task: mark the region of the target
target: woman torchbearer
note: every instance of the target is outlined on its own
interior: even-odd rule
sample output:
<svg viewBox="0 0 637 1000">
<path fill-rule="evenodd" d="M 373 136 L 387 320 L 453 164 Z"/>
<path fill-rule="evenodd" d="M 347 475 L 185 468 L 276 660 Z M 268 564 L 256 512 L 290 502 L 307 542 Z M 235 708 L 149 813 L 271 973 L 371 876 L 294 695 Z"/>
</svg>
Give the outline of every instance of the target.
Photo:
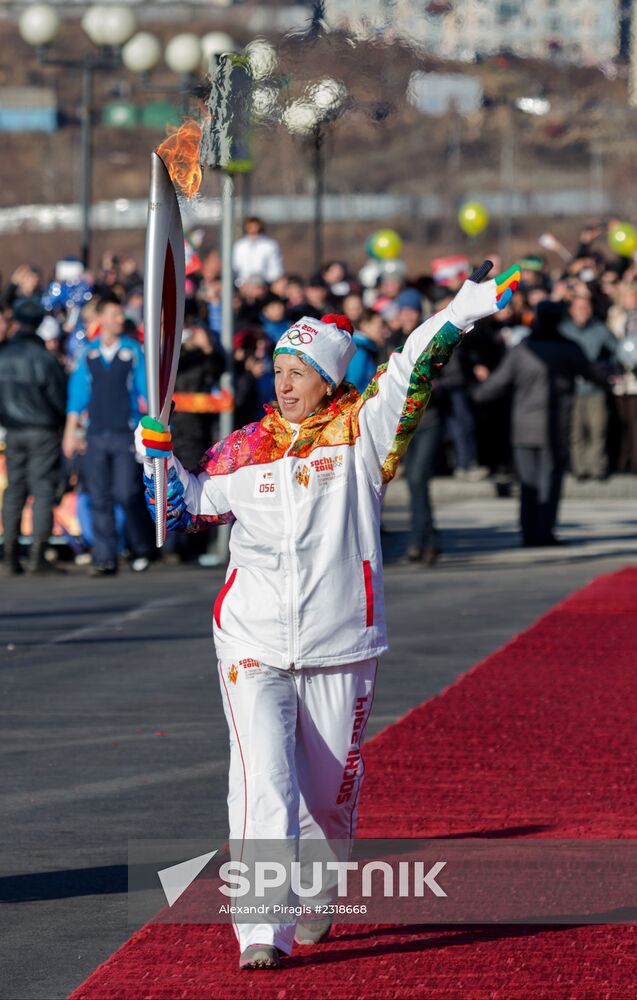
<svg viewBox="0 0 637 1000">
<path fill-rule="evenodd" d="M 380 528 L 381 499 L 426 405 L 437 368 L 445 364 L 463 332 L 507 302 L 520 277 L 514 267 L 499 278 L 480 285 L 468 280 L 446 308 L 420 325 L 375 376 L 362 395 L 342 379 L 354 352 L 349 321 L 339 316 L 300 319 L 279 339 L 274 354 L 276 402 L 261 420 L 234 432 L 206 453 L 197 471 L 188 473 L 172 455 L 169 429 L 145 417 L 137 432 L 138 451 L 144 457 L 147 494 L 152 512 L 152 458 L 168 455 L 168 528 L 193 532 L 212 523 L 233 522 L 227 578 L 214 606 L 214 636 L 221 690 L 230 738 L 229 822 L 231 840 L 309 838 L 352 839 L 364 769 L 359 749 L 371 708 L 379 657 L 388 649 L 384 606 Z M 316 943 L 329 933 L 329 922 L 234 925 L 241 947 L 240 968 L 275 967 L 296 943 Z"/>
</svg>

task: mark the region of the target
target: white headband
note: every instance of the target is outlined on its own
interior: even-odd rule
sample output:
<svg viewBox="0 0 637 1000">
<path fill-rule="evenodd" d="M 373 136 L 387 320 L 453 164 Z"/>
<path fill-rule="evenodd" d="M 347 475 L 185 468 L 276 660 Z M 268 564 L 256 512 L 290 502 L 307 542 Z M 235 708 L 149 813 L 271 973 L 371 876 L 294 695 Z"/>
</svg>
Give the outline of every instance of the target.
<svg viewBox="0 0 637 1000">
<path fill-rule="evenodd" d="M 356 347 L 351 338 L 352 325 L 346 317 L 328 315 L 319 320 L 305 316 L 299 320 L 282 335 L 275 348 L 274 356 L 281 353 L 293 354 L 303 358 L 333 387 L 338 386 L 343 379 L 348 366 L 356 351 Z"/>
</svg>

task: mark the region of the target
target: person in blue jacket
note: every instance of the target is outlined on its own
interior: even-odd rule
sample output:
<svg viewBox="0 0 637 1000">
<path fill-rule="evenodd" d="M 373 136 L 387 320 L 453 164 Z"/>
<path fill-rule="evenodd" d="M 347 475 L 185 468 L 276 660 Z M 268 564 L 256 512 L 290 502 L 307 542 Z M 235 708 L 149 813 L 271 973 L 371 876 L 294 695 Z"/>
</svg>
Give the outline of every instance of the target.
<svg viewBox="0 0 637 1000">
<path fill-rule="evenodd" d="M 357 349 L 346 371 L 345 380 L 354 385 L 361 394 L 373 378 L 379 365 L 383 360 L 382 353 L 389 340 L 389 331 L 380 313 L 371 309 L 364 309 L 356 331 L 353 336 L 353 341 Z"/>
<path fill-rule="evenodd" d="M 131 557 L 131 568 L 136 571 L 145 570 L 149 564 L 149 543 L 146 518 L 139 486 L 139 471 L 134 451 L 133 432 L 146 402 L 146 383 L 143 353 L 139 343 L 123 334 L 125 313 L 117 300 L 102 300 L 97 307 L 100 328 L 99 341 L 89 343 L 80 355 L 69 382 L 66 423 L 62 448 L 67 459 L 85 450 L 84 464 L 92 506 L 94 538 L 92 576 L 114 575 L 117 571 L 118 543 L 114 505 L 120 503 L 126 518 L 126 531 Z M 84 413 L 88 418 L 86 441 L 82 442 L 80 432 Z"/>
<path fill-rule="evenodd" d="M 262 303 L 259 321 L 270 341 L 275 345 L 288 328 L 289 323 L 286 317 L 286 305 L 283 299 L 271 292 Z"/>
</svg>

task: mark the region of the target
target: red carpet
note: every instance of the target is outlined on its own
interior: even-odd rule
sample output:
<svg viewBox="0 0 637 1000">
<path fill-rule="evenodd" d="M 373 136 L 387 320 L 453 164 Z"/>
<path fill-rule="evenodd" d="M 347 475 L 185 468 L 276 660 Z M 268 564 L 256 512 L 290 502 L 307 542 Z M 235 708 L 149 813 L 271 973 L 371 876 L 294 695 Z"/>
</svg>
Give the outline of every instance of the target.
<svg viewBox="0 0 637 1000">
<path fill-rule="evenodd" d="M 597 580 L 555 608 L 521 636 L 477 666 L 438 697 L 417 708 L 366 744 L 367 775 L 361 802 L 359 833 L 366 837 L 489 836 L 571 838 L 637 837 L 637 682 L 637 570 L 629 569 Z M 515 926 L 451 927 L 341 925 L 329 944 L 298 952 L 279 972 L 237 973 L 238 950 L 229 927 L 146 925 L 72 993 L 72 1000 L 227 1000 L 234 998 L 301 1000 L 308 998 L 440 998 L 446 1000 L 626 1000 L 637 997 L 637 928 L 630 926 L 531 927 Z"/>
</svg>

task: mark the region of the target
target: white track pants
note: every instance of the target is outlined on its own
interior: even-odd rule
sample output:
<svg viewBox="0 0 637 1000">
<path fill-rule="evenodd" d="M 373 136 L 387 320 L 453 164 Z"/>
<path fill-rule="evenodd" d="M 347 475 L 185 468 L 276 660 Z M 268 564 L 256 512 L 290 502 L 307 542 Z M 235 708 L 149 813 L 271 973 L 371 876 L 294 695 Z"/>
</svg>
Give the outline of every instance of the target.
<svg viewBox="0 0 637 1000">
<path fill-rule="evenodd" d="M 364 772 L 360 746 L 372 705 L 378 658 L 345 665 L 311 668 L 290 672 L 248 658 L 231 662 L 219 661 L 221 692 L 230 735 L 229 812 L 230 840 L 235 841 L 305 837 L 310 838 L 350 839 L 354 838 L 359 794 Z M 295 924 L 234 924 L 242 950 L 252 943 L 273 944 L 289 955 L 293 942 Z"/>
</svg>

